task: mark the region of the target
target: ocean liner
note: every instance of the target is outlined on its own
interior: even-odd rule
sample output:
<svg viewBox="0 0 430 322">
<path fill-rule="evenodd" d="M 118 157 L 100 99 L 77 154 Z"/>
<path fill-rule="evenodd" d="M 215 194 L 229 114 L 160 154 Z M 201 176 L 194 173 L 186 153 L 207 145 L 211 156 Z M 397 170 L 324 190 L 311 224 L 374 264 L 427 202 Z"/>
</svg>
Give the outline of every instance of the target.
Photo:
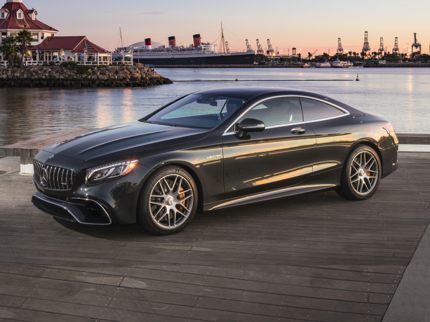
<svg viewBox="0 0 430 322">
<path fill-rule="evenodd" d="M 248 44 L 247 50 L 243 52 L 230 52 L 228 42 L 225 40 L 223 30 L 221 34 L 220 50 L 216 52 L 214 44 L 202 42 L 201 34 L 195 34 L 193 37 L 193 44 L 188 47 L 181 46 L 177 46 L 176 41 L 176 37 L 172 36 L 168 38 L 168 46 L 157 44 L 153 44 L 151 38 L 147 38 L 143 43 L 137 43 L 126 47 L 118 48 L 114 53 L 114 59 L 119 60 L 124 59 L 124 56 L 133 57 L 133 61 L 137 63 L 142 63 L 148 66 L 156 67 L 173 66 L 211 66 L 215 65 L 224 66 L 247 65 L 253 65 L 255 62 L 256 54 Z"/>
</svg>

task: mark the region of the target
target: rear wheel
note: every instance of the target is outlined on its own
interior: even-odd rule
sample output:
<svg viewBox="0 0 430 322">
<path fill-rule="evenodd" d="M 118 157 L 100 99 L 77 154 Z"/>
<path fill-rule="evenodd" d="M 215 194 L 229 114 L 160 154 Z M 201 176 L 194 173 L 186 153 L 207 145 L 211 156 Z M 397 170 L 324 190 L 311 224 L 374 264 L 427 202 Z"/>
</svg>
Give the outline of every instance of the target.
<svg viewBox="0 0 430 322">
<path fill-rule="evenodd" d="M 173 166 L 162 169 L 153 175 L 146 184 L 141 194 L 138 212 L 138 217 L 139 221 L 147 231 L 153 234 L 163 235 L 172 234 L 181 231 L 193 218 L 197 210 L 198 200 L 198 193 L 195 182 L 190 174 L 180 167 Z"/>
<path fill-rule="evenodd" d="M 378 189 L 381 178 L 381 162 L 378 153 L 372 148 L 368 146 L 358 146 L 352 153 L 345 164 L 341 180 L 341 185 L 337 190 L 340 195 L 350 200 L 365 200 L 370 198 Z"/>
</svg>

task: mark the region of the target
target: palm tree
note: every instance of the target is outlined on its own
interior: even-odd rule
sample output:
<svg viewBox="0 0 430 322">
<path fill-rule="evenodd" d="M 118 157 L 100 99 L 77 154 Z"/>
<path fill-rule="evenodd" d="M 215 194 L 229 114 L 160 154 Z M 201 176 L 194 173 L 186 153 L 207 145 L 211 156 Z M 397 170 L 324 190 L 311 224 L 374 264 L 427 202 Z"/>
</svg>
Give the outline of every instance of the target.
<svg viewBox="0 0 430 322">
<path fill-rule="evenodd" d="M 16 61 L 18 51 L 18 47 L 16 39 L 14 36 L 10 36 L 3 39 L 0 49 L 5 59 L 9 62 L 9 66 L 13 66 Z"/>
<path fill-rule="evenodd" d="M 22 62 L 24 62 L 27 52 L 33 40 L 32 36 L 30 32 L 24 29 L 19 32 L 16 37 L 17 47 L 18 45 L 21 56 Z"/>
</svg>

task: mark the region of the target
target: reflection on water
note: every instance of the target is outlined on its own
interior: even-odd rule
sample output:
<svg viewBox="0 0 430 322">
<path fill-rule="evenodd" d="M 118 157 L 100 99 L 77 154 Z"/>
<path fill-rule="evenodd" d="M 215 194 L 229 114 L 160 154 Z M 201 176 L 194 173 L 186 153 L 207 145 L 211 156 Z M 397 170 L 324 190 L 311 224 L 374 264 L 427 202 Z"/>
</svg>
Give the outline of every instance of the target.
<svg viewBox="0 0 430 322">
<path fill-rule="evenodd" d="M 142 89 L 137 88 L 129 89 L 0 89 L 0 145 L 11 143 L 41 135 L 54 133 L 69 128 L 80 127 L 98 128 L 117 123 L 124 123 L 138 119 L 173 99 L 190 92 L 213 88 L 239 86 L 272 86 L 313 91 L 322 93 L 364 110 L 384 116 L 393 123 L 398 132 L 430 133 L 430 70 L 426 68 L 418 69 L 390 69 L 348 69 L 344 70 L 284 69 L 159 69 L 160 73 L 174 80 L 186 81 L 167 85 Z M 329 81 L 334 79 L 341 80 L 354 80 L 358 72 L 362 81 Z M 195 79 L 213 80 L 198 82 L 186 82 Z M 302 82 L 303 80 L 327 80 L 323 81 Z M 233 82 L 237 78 L 247 82 Z"/>
</svg>

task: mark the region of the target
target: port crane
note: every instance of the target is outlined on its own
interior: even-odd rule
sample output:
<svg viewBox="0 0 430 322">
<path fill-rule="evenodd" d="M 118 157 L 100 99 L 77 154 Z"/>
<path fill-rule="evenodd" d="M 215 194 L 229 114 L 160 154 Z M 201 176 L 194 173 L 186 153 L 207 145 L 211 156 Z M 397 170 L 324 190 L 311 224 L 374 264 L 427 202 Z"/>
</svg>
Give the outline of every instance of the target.
<svg viewBox="0 0 430 322">
<path fill-rule="evenodd" d="M 380 46 L 378 50 L 378 54 L 381 56 L 383 56 L 385 51 L 384 46 L 384 38 L 382 37 L 380 37 Z"/>
<path fill-rule="evenodd" d="M 260 39 L 256 39 L 257 49 L 257 54 L 260 55 L 264 55 L 264 51 L 262 46 L 259 40 Z"/>
<path fill-rule="evenodd" d="M 394 44 L 394 46 L 392 52 L 394 55 L 398 55 L 400 53 L 399 44 L 398 37 L 395 37 Z"/>
<path fill-rule="evenodd" d="M 343 55 L 344 53 L 344 51 L 341 38 L 338 38 L 338 44 L 337 51 L 337 55 Z"/>
<path fill-rule="evenodd" d="M 368 55 L 368 54 L 371 50 L 369 40 L 369 35 L 368 31 L 365 31 L 364 37 L 364 41 L 362 50 L 362 54 L 364 55 Z"/>
<path fill-rule="evenodd" d="M 267 44 L 268 48 L 267 53 L 268 56 L 273 56 L 275 55 L 275 51 L 271 42 L 270 39 L 267 39 Z"/>
<path fill-rule="evenodd" d="M 246 49 L 248 52 L 253 51 L 252 47 L 248 39 L 245 39 L 246 47 Z"/>
<path fill-rule="evenodd" d="M 419 44 L 417 37 L 417 33 L 414 33 L 414 42 L 411 47 L 412 51 L 412 55 L 417 54 L 421 54 L 422 46 L 420 42 Z"/>
</svg>

